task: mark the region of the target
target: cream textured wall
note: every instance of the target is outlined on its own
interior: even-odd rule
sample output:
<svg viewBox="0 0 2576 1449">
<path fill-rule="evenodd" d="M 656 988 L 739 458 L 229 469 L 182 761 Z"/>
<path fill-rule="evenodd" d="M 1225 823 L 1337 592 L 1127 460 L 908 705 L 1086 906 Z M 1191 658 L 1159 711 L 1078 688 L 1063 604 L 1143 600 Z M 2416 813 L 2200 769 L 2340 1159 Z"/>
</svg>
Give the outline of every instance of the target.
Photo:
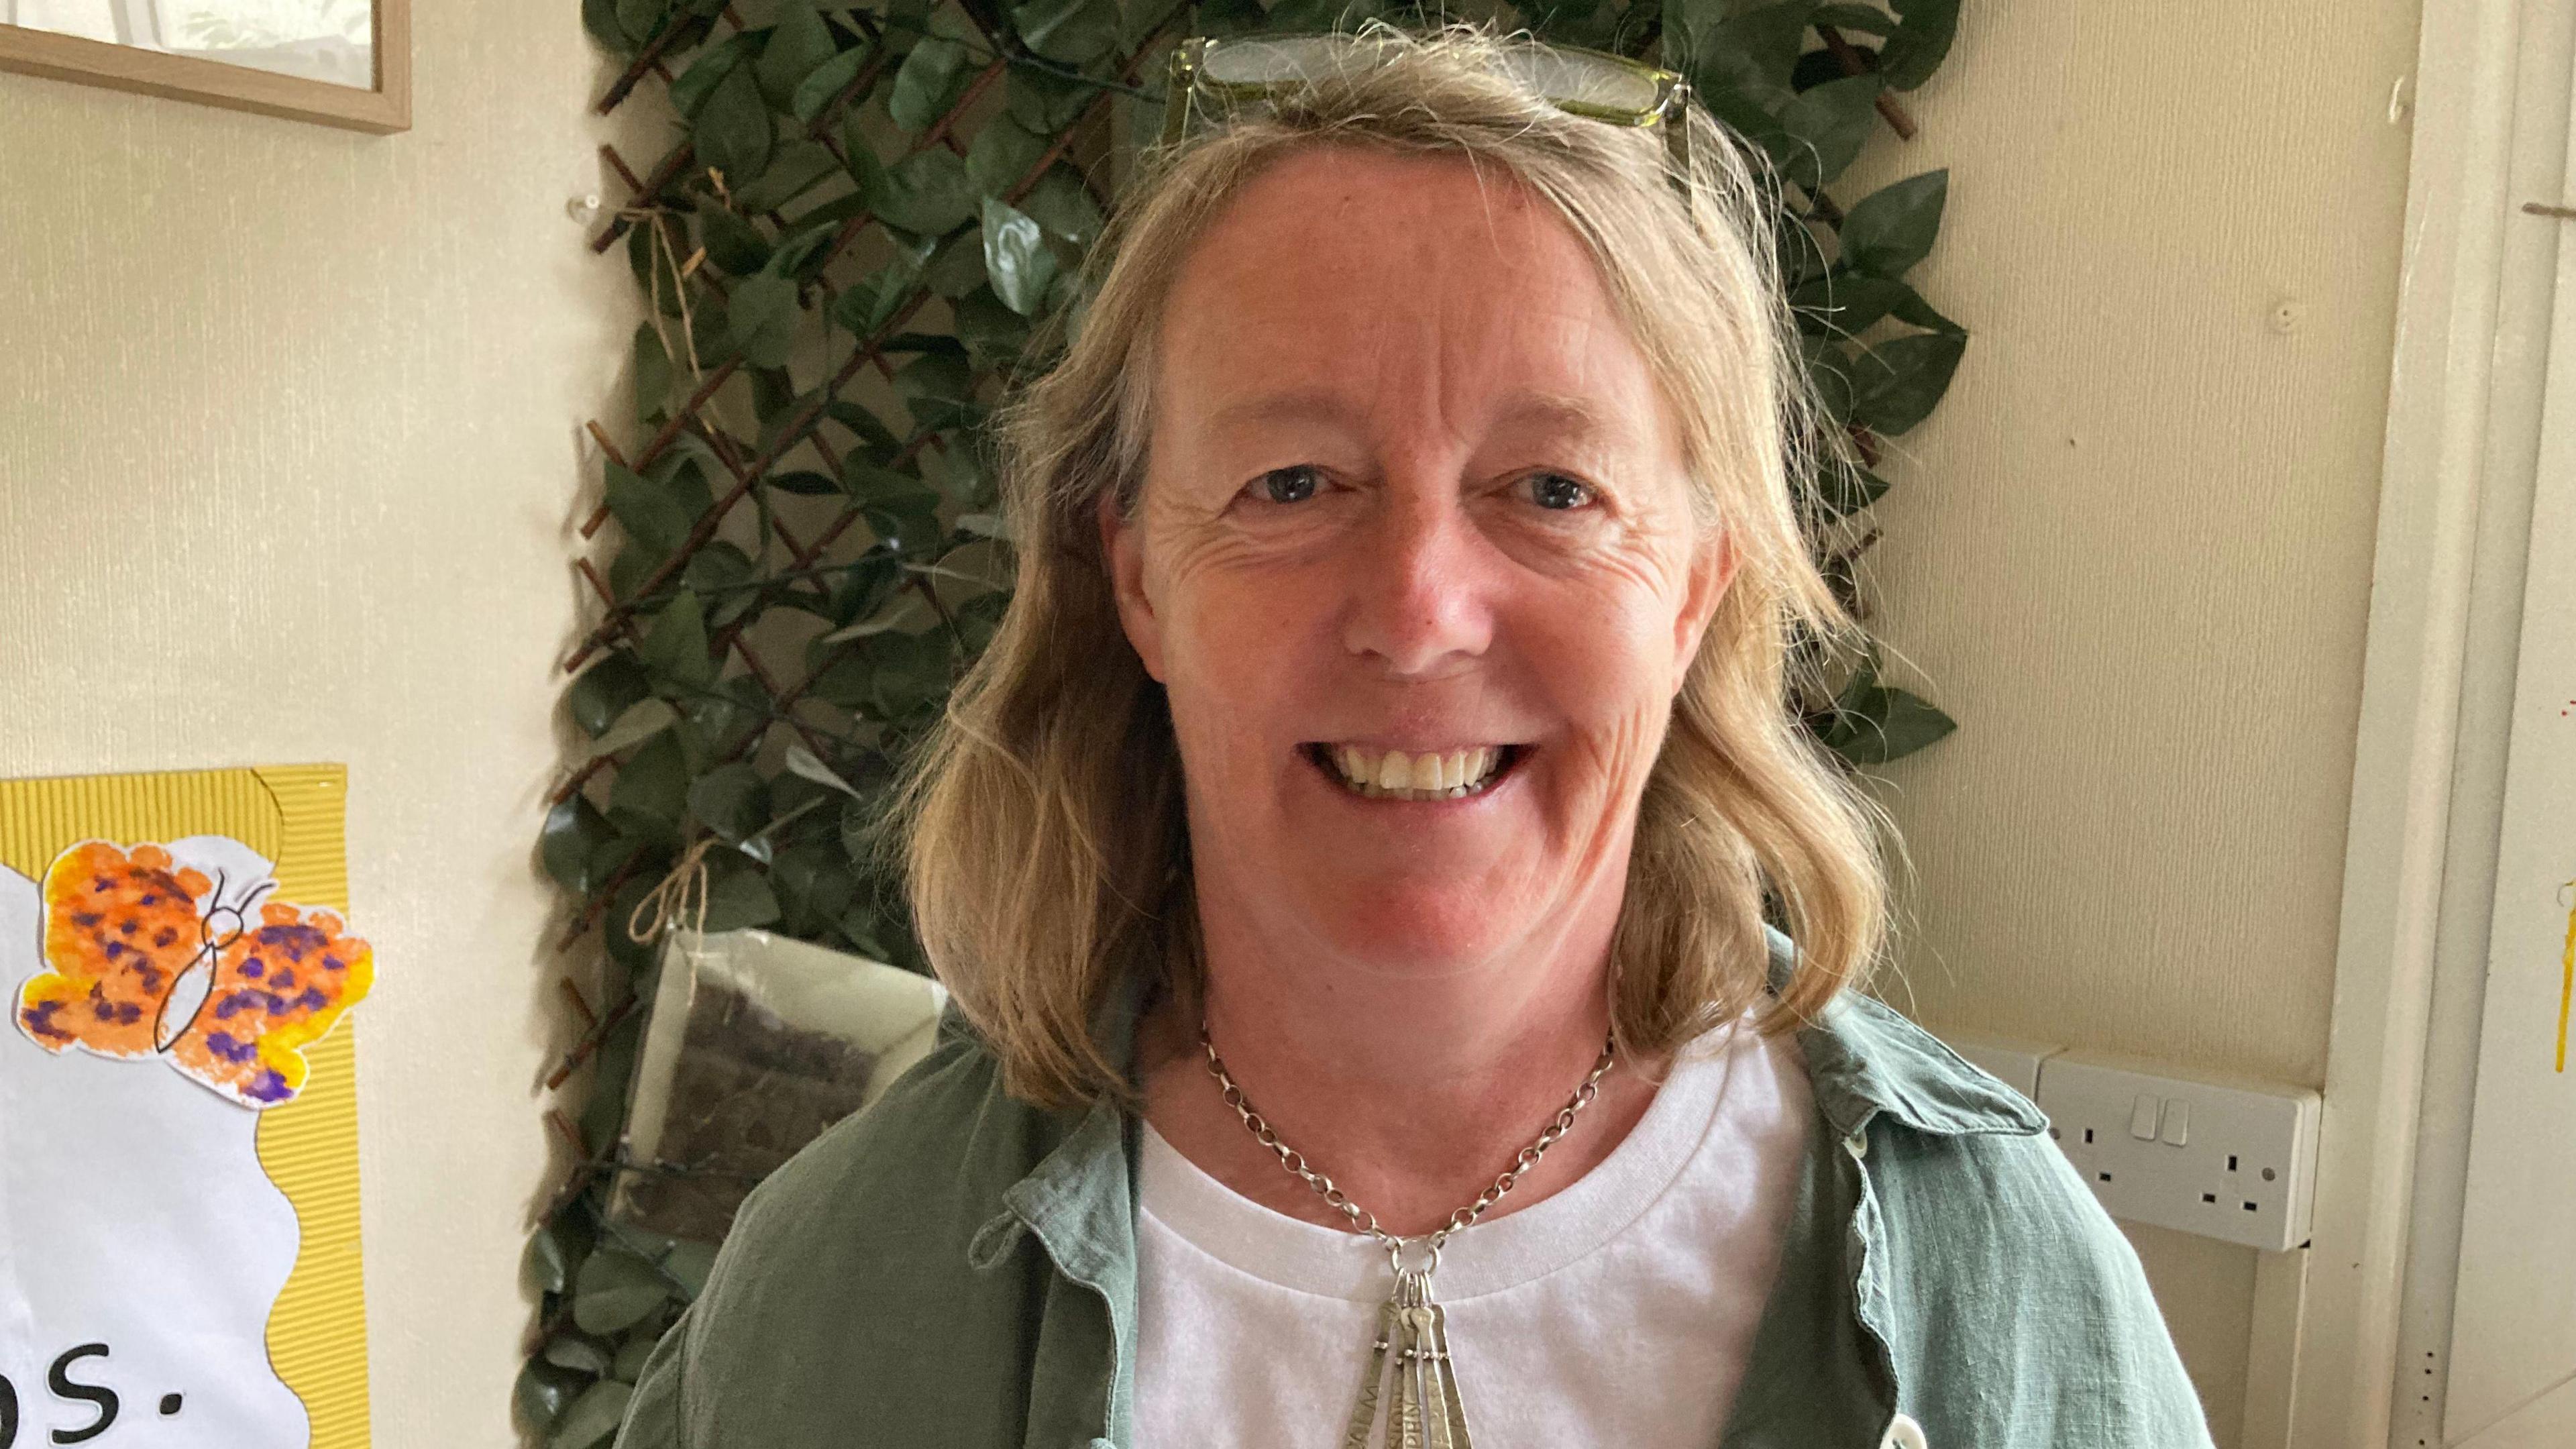
<svg viewBox="0 0 2576 1449">
<path fill-rule="evenodd" d="M 416 130 L 383 138 L 13 75 L 0 79 L 0 775 L 24 775 L 323 759 L 349 762 L 353 914 L 378 949 L 379 985 L 358 1012 L 363 1202 L 376 1443 L 388 1447 L 509 1445 L 508 1394 L 529 1309 L 514 1282 L 529 1201 L 548 1176 L 534 1083 L 553 1047 L 544 928 L 555 903 L 531 863 L 541 798 L 558 759 L 550 672 L 572 620 L 566 518 L 583 477 L 574 429 L 602 406 L 631 321 L 623 264 L 593 259 L 564 204 L 599 187 L 595 124 L 584 113 L 598 64 L 572 3 L 445 0 L 416 6 Z"/>
<path fill-rule="evenodd" d="M 1937 1024 L 2141 1053 L 2314 1086 L 2323 1081 L 2406 178 L 2409 129 L 2390 103 L 2415 54 L 2417 5 L 1970 2 L 1951 60 L 1910 103 L 1923 137 L 1879 155 L 1847 191 L 1945 164 L 1953 174 L 1943 239 L 1919 285 L 1976 334 L 1950 396 L 1905 446 L 1875 563 L 1886 634 L 1963 728 L 1929 753 L 1890 767 L 1887 800 L 1918 870 L 1892 996 Z M 2133 1232 L 2225 1446 L 2240 1412 L 2254 1263 L 2252 1251 L 2146 1228 Z"/>
</svg>

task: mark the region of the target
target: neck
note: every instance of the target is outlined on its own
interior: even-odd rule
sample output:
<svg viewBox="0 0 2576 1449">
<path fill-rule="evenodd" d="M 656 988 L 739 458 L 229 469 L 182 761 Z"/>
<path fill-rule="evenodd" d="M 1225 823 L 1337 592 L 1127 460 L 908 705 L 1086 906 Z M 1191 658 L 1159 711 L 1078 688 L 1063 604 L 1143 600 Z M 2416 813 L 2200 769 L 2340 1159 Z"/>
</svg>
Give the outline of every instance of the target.
<svg viewBox="0 0 2576 1449">
<path fill-rule="evenodd" d="M 1553 1119 L 1597 1062 L 1609 1029 L 1608 948 L 1618 906 L 1569 912 L 1553 939 L 1526 943 L 1511 958 L 1435 975 L 1398 975 L 1275 945 L 1202 895 L 1206 972 L 1205 1024 L 1228 1073 L 1281 1139 L 1395 1235 L 1429 1232 L 1478 1196 Z M 1223 1098 L 1199 1044 L 1200 1021 L 1181 1019 L 1166 999 L 1148 1016 L 1139 1044 L 1147 1117 L 1178 1151 L 1237 1192 L 1291 1216 L 1333 1226 L 1350 1226 L 1258 1142 Z M 1621 1058 L 1570 1131 L 1485 1219 L 1540 1201 L 1602 1160 L 1640 1116 L 1654 1088 L 1640 1064 Z"/>
</svg>

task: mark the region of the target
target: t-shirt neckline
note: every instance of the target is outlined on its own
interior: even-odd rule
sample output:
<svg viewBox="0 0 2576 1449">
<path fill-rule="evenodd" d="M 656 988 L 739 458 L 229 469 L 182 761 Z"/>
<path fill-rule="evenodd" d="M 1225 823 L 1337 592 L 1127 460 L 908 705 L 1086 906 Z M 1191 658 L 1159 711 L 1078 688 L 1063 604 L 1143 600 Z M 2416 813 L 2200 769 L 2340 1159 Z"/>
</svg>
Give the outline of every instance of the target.
<svg viewBox="0 0 2576 1449">
<path fill-rule="evenodd" d="M 1748 1013 L 1682 1046 L 1639 1121 L 1607 1157 L 1575 1181 L 1542 1201 L 1459 1232 L 1445 1244 L 1434 1287 L 1441 1301 L 1454 1302 L 1505 1290 L 1565 1268 L 1619 1236 L 1673 1186 L 1718 1120 L 1729 1076 L 1742 1053 L 1765 1046 Z M 1364 1235 L 1301 1221 L 1245 1197 L 1203 1171 L 1144 1121 L 1140 1136 L 1140 1212 L 1197 1250 L 1238 1271 L 1285 1289 L 1353 1301 L 1384 1299 L 1391 1283 L 1385 1250 Z"/>
</svg>

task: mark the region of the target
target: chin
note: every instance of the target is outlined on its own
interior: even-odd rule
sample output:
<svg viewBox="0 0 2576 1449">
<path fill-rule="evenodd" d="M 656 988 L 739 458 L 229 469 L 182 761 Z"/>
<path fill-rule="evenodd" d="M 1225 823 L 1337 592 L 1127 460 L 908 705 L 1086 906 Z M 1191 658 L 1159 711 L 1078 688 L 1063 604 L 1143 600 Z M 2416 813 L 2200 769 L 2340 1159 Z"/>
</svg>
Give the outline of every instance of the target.
<svg viewBox="0 0 2576 1449">
<path fill-rule="evenodd" d="M 1526 922 L 1496 920 L 1489 893 L 1463 892 L 1400 892 L 1379 897 L 1336 895 L 1327 902 L 1316 932 L 1333 954 L 1389 977 L 1434 977 L 1454 974 L 1505 953 L 1511 942 L 1526 933 Z"/>
</svg>

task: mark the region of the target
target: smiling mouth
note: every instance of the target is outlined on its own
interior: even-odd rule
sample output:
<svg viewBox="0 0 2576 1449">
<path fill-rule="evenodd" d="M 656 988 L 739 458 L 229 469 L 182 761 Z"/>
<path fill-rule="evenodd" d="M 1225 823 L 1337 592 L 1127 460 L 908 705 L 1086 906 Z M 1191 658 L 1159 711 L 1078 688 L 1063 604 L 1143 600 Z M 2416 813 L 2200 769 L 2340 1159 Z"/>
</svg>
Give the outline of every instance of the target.
<svg viewBox="0 0 2576 1449">
<path fill-rule="evenodd" d="M 1532 748 L 1525 744 L 1466 746 L 1450 750 L 1413 753 L 1323 742 L 1308 742 L 1299 751 L 1325 775 L 1351 793 L 1369 798 L 1408 801 L 1459 800 L 1487 793 L 1512 772 Z"/>
</svg>

